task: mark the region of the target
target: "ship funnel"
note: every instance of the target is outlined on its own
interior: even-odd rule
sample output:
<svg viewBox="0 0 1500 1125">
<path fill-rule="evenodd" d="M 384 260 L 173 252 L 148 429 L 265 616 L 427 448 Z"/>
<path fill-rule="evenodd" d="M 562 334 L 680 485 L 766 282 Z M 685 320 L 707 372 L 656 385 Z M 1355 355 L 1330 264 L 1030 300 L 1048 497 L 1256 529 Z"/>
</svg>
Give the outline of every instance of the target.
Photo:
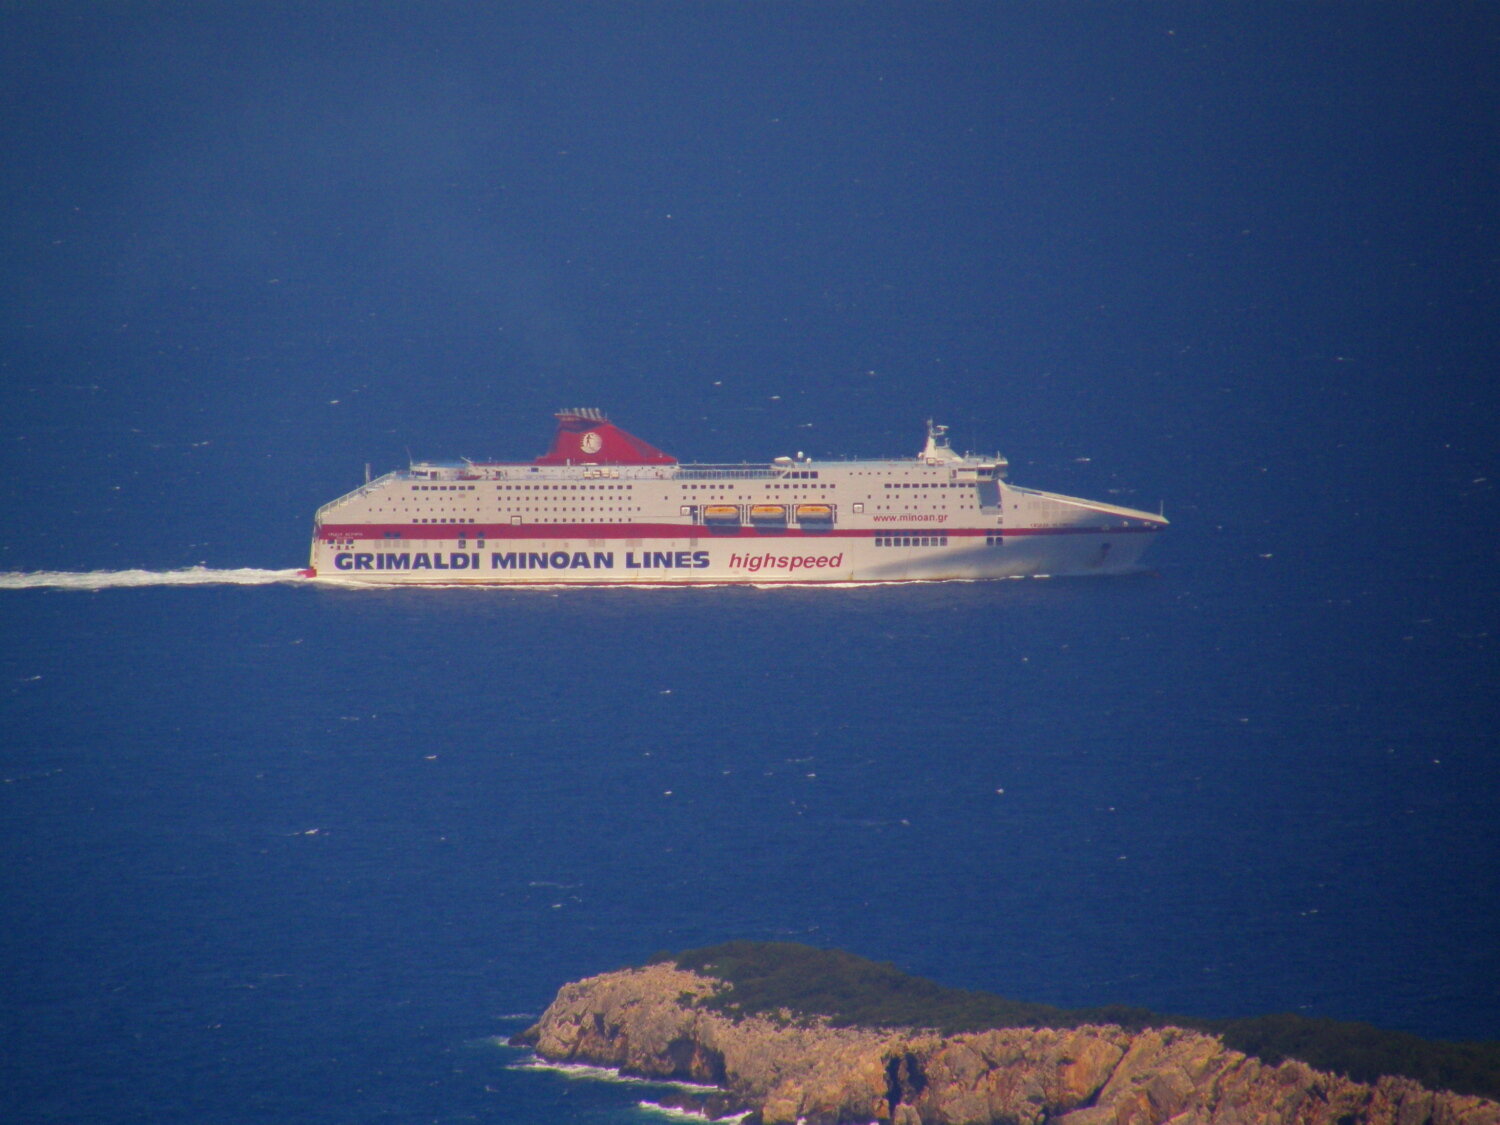
<svg viewBox="0 0 1500 1125">
<path fill-rule="evenodd" d="M 641 465 L 668 465 L 677 463 L 677 459 L 616 426 L 598 408 L 561 409 L 556 415 L 558 425 L 550 449 L 533 463 L 539 465 L 586 464 Z"/>
</svg>

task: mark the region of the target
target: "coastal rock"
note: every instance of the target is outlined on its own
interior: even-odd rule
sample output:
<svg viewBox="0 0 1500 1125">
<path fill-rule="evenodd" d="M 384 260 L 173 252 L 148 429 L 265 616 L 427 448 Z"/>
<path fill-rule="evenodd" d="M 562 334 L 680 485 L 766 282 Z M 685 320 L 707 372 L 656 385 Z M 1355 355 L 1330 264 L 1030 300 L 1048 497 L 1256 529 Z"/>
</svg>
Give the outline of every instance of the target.
<svg viewBox="0 0 1500 1125">
<path fill-rule="evenodd" d="M 942 1036 L 915 1028 L 844 1028 L 789 1012 L 735 1017 L 704 1005 L 726 986 L 710 977 L 662 964 L 605 974 L 564 986 L 535 1026 L 518 1038 L 545 1059 L 613 1066 L 630 1075 L 714 1084 L 763 1125 L 843 1125 L 866 1122 L 920 1125 L 1284 1125 L 1500 1125 L 1500 1102 L 1428 1090 L 1407 1078 L 1384 1078 L 1370 1086 L 1289 1060 L 1273 1067 L 1227 1048 L 1217 1037 L 1171 1027 L 1130 1032 L 1118 1026 L 1085 1026 L 1069 1029 L 1005 1029 Z"/>
</svg>

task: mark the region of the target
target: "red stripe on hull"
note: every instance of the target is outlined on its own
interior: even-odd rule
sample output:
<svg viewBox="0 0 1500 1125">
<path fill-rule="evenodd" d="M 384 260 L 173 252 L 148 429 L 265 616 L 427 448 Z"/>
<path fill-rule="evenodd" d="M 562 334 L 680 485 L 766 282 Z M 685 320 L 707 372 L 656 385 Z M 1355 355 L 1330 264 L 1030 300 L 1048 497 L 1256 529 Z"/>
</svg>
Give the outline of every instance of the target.
<svg viewBox="0 0 1500 1125">
<path fill-rule="evenodd" d="M 979 537 L 998 534 L 1004 537 L 1085 534 L 1110 534 L 1156 532 L 1161 526 L 1150 524 L 1122 526 L 1081 526 L 1046 528 L 960 528 L 937 525 L 913 525 L 853 530 L 807 530 L 801 529 L 767 530 L 745 527 L 720 531 L 697 525 L 648 524 L 626 525 L 568 524 L 523 525 L 447 524 L 421 525 L 325 525 L 315 529 L 315 537 L 327 540 L 353 539 L 428 540 L 466 539 L 523 540 L 586 539 L 696 539 L 708 541 L 746 539 L 765 542 L 791 538 L 824 539 L 834 538 L 859 539 L 883 536 L 944 535 L 951 537 Z"/>
</svg>

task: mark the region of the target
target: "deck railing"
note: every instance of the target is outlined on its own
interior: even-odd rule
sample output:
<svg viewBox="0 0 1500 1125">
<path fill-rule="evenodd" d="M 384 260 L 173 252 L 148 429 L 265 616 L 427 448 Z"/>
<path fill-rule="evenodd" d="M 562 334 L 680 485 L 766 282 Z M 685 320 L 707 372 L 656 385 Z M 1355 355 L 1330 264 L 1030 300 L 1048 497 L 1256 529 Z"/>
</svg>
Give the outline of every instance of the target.
<svg viewBox="0 0 1500 1125">
<path fill-rule="evenodd" d="M 321 523 L 324 514 L 331 511 L 376 488 L 391 479 L 407 475 L 405 471 L 399 470 L 390 472 L 367 482 L 356 489 L 319 507 L 315 514 L 315 522 Z"/>
</svg>

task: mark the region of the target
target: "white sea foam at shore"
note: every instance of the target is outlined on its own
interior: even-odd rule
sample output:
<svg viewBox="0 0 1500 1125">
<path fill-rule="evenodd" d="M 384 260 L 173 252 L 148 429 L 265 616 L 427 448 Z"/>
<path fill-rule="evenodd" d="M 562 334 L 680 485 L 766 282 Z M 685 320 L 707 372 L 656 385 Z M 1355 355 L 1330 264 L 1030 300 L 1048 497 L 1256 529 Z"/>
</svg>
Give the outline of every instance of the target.
<svg viewBox="0 0 1500 1125">
<path fill-rule="evenodd" d="M 641 1078 L 622 1075 L 616 1069 L 573 1063 L 553 1063 L 533 1057 L 513 1064 L 508 1069 L 548 1071 L 573 1079 L 584 1079 L 628 1085 L 641 1085 L 660 1086 L 662 1083 Z"/>
<path fill-rule="evenodd" d="M 713 1122 L 736 1123 L 743 1121 L 750 1111 L 717 1118 L 711 1117 L 702 1112 L 661 1105 L 648 1101 L 637 1102 L 639 1108 L 650 1113 L 677 1120 L 700 1122 Z"/>
<path fill-rule="evenodd" d="M 621 1084 L 666 1087 L 710 1093 L 718 1092 L 719 1087 L 674 1079 L 656 1079 L 623 1075 L 616 1069 L 583 1064 L 550 1062 L 534 1056 L 511 1065 L 510 1069 L 551 1071 L 570 1078 L 586 1079 Z"/>
</svg>

